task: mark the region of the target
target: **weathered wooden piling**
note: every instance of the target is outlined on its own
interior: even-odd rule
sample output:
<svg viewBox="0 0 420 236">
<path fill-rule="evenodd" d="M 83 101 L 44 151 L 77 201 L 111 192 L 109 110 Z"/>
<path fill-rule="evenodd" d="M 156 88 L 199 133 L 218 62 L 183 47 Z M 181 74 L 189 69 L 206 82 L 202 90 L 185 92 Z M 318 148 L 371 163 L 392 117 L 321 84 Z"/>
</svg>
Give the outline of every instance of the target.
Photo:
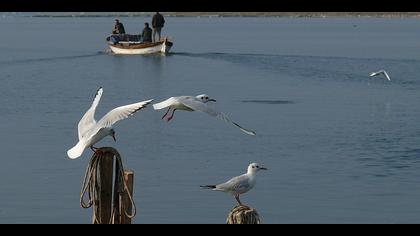
<svg viewBox="0 0 420 236">
<path fill-rule="evenodd" d="M 237 205 L 232 209 L 228 215 L 226 222 L 228 224 L 260 224 L 260 220 L 259 215 L 255 209 L 248 206 L 242 205 Z"/>
<path fill-rule="evenodd" d="M 114 160 L 113 159 L 113 153 L 109 152 L 105 152 L 101 158 L 102 158 L 99 164 L 99 174 L 100 188 L 98 189 L 100 193 L 98 197 L 99 197 L 97 204 L 99 208 L 99 215 L 93 214 L 92 221 L 93 224 L 101 223 L 106 224 L 110 222 L 111 216 L 112 203 L 113 175 Z M 95 218 L 99 217 L 99 221 Z"/>
<path fill-rule="evenodd" d="M 124 192 L 120 197 L 120 212 L 122 213 L 121 218 L 121 224 L 131 224 L 131 217 L 128 217 L 133 214 L 133 211 L 131 201 L 133 200 L 129 199 L 133 196 L 133 190 L 134 172 L 129 170 L 125 170 L 124 173 L 124 181 L 125 181 L 128 188 L 128 192 Z"/>
<path fill-rule="evenodd" d="M 131 171 L 125 171 L 123 167 L 121 157 L 117 150 L 111 147 L 105 147 L 96 149 L 87 168 L 81 192 L 80 201 L 82 208 L 88 208 L 93 206 L 92 224 L 131 224 L 131 219 L 136 215 L 136 208 L 132 197 L 133 191 L 133 177 L 134 173 Z M 87 204 L 84 200 L 84 197 L 87 192 L 89 200 Z M 113 173 L 115 169 L 115 176 Z"/>
</svg>

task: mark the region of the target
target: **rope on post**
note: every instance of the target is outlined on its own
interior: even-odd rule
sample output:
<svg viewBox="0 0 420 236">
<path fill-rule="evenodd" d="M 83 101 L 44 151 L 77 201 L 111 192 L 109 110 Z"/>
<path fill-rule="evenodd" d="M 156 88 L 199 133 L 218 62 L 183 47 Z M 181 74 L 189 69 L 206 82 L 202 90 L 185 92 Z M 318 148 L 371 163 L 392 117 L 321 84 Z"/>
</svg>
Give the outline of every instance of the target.
<svg viewBox="0 0 420 236">
<path fill-rule="evenodd" d="M 260 224 L 260 220 L 259 215 L 255 209 L 244 205 L 236 205 L 230 212 L 227 218 L 226 223 L 229 224 Z"/>
<path fill-rule="evenodd" d="M 103 148 L 96 149 L 87 167 L 82 186 L 80 196 L 80 203 L 82 208 L 89 208 L 93 205 L 93 224 L 117 224 L 121 222 L 122 210 L 124 215 L 130 219 L 136 215 L 136 207 L 131 194 L 124 177 L 124 170 L 121 157 L 117 150 L 111 147 L 101 147 Z M 110 203 L 100 201 L 109 197 L 109 202 L 111 202 L 112 194 L 110 194 L 112 190 L 113 157 L 115 157 L 115 179 L 112 209 Z M 129 200 L 129 206 L 124 206 L 124 202 L 119 202 L 119 199 L 125 195 Z M 87 192 L 89 201 L 85 202 L 85 198 Z M 131 213 L 127 213 L 127 209 L 131 209 Z M 111 196 L 103 196 L 104 194 Z M 107 204 L 109 206 L 102 207 Z M 104 192 L 105 189 L 108 193 Z"/>
</svg>

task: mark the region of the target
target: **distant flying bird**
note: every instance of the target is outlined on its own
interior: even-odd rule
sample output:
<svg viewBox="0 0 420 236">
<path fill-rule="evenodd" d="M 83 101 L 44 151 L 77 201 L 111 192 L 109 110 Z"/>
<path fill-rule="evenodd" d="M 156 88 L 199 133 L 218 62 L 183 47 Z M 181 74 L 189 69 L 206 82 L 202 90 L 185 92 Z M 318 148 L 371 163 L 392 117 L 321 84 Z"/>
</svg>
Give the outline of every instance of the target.
<svg viewBox="0 0 420 236">
<path fill-rule="evenodd" d="M 381 75 L 381 74 L 385 76 L 387 80 L 388 78 L 389 82 L 391 80 L 389 76 L 385 70 L 379 70 L 381 71 L 373 72 L 371 73 L 370 76 L 371 77 L 379 75 Z"/>
<path fill-rule="evenodd" d="M 247 173 L 239 176 L 237 176 L 224 183 L 216 185 L 205 185 L 200 187 L 213 190 L 218 191 L 224 192 L 234 196 L 239 205 L 243 205 L 239 199 L 239 195 L 247 192 L 255 186 L 256 182 L 256 173 L 261 170 L 267 170 L 267 168 L 261 166 L 257 163 L 251 163 L 247 169 Z"/>
<path fill-rule="evenodd" d="M 116 140 L 115 135 L 115 131 L 112 126 L 115 123 L 132 115 L 136 112 L 150 104 L 152 100 L 145 101 L 128 105 L 118 107 L 110 111 L 97 122 L 94 118 L 96 108 L 101 98 L 103 91 L 101 86 L 97 91 L 91 106 L 81 119 L 78 124 L 78 135 L 79 141 L 74 147 L 67 151 L 69 158 L 75 159 L 81 156 L 86 147 L 90 147 L 93 151 L 93 145 L 108 135 L 112 136 L 115 142 Z"/>
<path fill-rule="evenodd" d="M 153 104 L 153 108 L 156 110 L 168 108 L 167 112 L 161 117 L 169 122 L 173 118 L 175 110 L 195 111 L 199 111 L 220 119 L 229 123 L 233 124 L 245 133 L 249 135 L 257 135 L 254 131 L 246 129 L 229 119 L 226 115 L 211 108 L 207 103 L 211 101 L 216 103 L 216 100 L 211 98 L 206 94 L 202 94 L 195 97 L 191 96 L 187 96 L 171 97 L 166 100 L 156 104 Z M 168 117 L 168 113 L 172 110 L 171 114 Z"/>
</svg>

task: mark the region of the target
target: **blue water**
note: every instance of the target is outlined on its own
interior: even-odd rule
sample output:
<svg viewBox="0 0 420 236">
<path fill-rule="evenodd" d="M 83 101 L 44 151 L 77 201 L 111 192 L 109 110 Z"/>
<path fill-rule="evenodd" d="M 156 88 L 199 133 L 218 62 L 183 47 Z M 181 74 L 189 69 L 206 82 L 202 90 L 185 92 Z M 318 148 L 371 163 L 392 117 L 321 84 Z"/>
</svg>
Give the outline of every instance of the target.
<svg viewBox="0 0 420 236">
<path fill-rule="evenodd" d="M 338 18 L 313 19 L 307 18 L 184 18 L 167 17 L 163 35 L 169 35 L 175 44 L 169 56 L 117 56 L 107 53 L 105 38 L 112 28 L 114 18 L 50 18 L 2 17 L 0 21 L 2 36 L 0 43 L 0 141 L 1 145 L 0 186 L 0 223 L 90 223 L 92 211 L 79 207 L 79 194 L 86 166 L 92 153 L 87 149 L 80 159 L 69 160 L 65 152 L 77 142 L 77 123 L 88 108 L 97 88 L 103 85 L 104 93 L 95 118 L 100 117 L 114 107 L 152 98 L 157 102 L 172 96 L 207 94 L 218 100 L 215 106 L 240 124 L 257 132 L 255 137 L 246 135 L 233 126 L 203 114 L 177 111 L 173 120 L 167 123 L 160 119 L 163 112 L 148 108 L 115 125 L 117 142 L 108 137 L 101 141 L 97 146 L 113 146 L 120 151 L 126 168 L 135 171 L 134 196 L 138 212 L 132 223 L 225 223 L 226 216 L 235 203 L 234 198 L 223 193 L 200 189 L 199 185 L 220 183 L 244 172 L 249 163 L 258 162 L 270 170 L 259 174 L 256 187 L 241 197 L 242 202 L 257 209 L 263 223 L 419 223 L 420 173 L 420 94 L 420 19 Z M 126 30 L 131 33 L 139 32 L 147 18 L 122 18 Z M 393 80 L 389 81 L 379 77 L 370 78 L 368 73 L 384 68 Z"/>
</svg>

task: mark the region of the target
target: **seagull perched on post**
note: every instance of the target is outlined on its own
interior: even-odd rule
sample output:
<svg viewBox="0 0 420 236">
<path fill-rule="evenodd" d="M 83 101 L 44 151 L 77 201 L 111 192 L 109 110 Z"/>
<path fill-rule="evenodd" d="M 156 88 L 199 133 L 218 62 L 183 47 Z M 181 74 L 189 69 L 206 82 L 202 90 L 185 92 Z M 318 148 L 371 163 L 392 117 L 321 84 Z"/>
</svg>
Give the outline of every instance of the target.
<svg viewBox="0 0 420 236">
<path fill-rule="evenodd" d="M 66 152 L 70 159 L 75 159 L 81 156 L 85 148 L 90 147 L 93 151 L 94 149 L 93 145 L 105 137 L 109 135 L 116 141 L 115 135 L 115 131 L 112 126 L 115 123 L 132 115 L 136 112 L 150 104 L 152 100 L 145 101 L 127 105 L 118 107 L 110 111 L 97 122 L 94 117 L 96 108 L 101 98 L 103 91 L 101 86 L 97 91 L 94 98 L 93 102 L 91 106 L 81 119 L 78 124 L 78 136 L 79 140 L 77 144 Z"/>
<path fill-rule="evenodd" d="M 206 94 L 202 94 L 195 97 L 191 96 L 187 96 L 171 97 L 166 100 L 156 104 L 153 104 L 153 109 L 158 110 L 168 108 L 167 112 L 161 117 L 169 122 L 173 118 L 175 110 L 195 111 L 199 111 L 233 124 L 245 133 L 249 135 L 257 135 L 254 131 L 246 129 L 229 119 L 226 115 L 211 108 L 207 103 L 210 102 L 216 102 L 216 100 L 211 98 Z M 171 110 L 171 114 L 169 114 Z"/>
<path fill-rule="evenodd" d="M 371 77 L 383 74 L 386 78 L 386 79 L 390 81 L 391 80 L 389 76 L 385 70 L 380 70 L 376 72 L 372 72 L 370 75 L 370 77 Z"/>
<path fill-rule="evenodd" d="M 237 176 L 224 183 L 216 185 L 205 185 L 200 187 L 217 191 L 221 191 L 229 194 L 234 196 L 236 200 L 239 205 L 243 205 L 239 199 L 239 195 L 247 192 L 255 186 L 256 182 L 256 173 L 261 170 L 267 170 L 267 168 L 261 166 L 257 163 L 251 163 L 247 169 L 247 173 L 239 176 Z"/>
</svg>

